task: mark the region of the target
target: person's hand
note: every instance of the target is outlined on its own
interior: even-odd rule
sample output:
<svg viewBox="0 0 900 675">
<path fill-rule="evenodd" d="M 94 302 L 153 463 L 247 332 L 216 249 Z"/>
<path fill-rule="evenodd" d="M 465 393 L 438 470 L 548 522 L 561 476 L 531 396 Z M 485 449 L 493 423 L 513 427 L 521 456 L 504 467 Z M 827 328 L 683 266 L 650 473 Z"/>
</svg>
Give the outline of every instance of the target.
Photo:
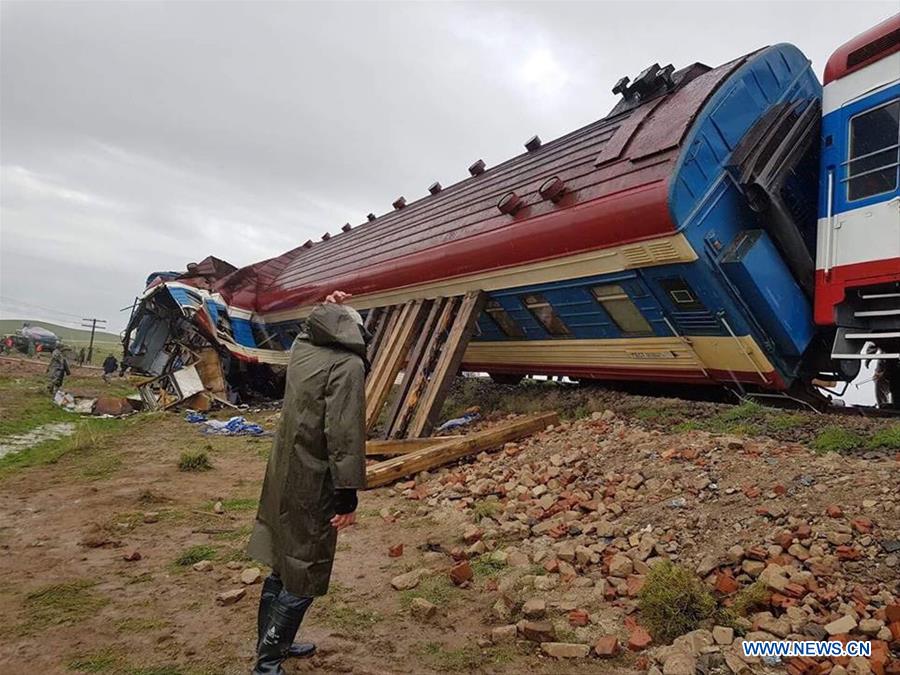
<svg viewBox="0 0 900 675">
<path fill-rule="evenodd" d="M 355 524 L 355 511 L 348 514 L 336 514 L 330 521 L 331 525 L 338 531 Z"/>
<path fill-rule="evenodd" d="M 324 303 L 342 304 L 349 299 L 352 298 L 352 294 L 344 292 L 339 290 L 335 290 L 325 298 Z"/>
</svg>

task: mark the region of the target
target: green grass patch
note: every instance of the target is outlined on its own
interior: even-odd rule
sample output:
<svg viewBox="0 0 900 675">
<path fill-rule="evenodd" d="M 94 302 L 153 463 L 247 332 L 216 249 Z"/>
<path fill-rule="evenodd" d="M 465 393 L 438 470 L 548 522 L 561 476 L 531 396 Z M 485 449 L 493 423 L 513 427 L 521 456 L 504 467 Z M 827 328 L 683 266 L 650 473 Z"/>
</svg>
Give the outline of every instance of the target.
<svg viewBox="0 0 900 675">
<path fill-rule="evenodd" d="M 892 449 L 900 449 L 900 425 L 895 425 L 882 429 L 877 432 L 867 441 L 866 446 L 871 449 L 885 448 Z"/>
<path fill-rule="evenodd" d="M 75 431 L 72 435 L 44 442 L 0 458 L 0 478 L 30 467 L 54 464 L 69 456 L 82 463 L 78 470 L 85 472 L 87 478 L 101 478 L 115 470 L 118 453 L 114 453 L 111 458 L 107 453 L 115 445 L 115 441 L 126 433 L 133 432 L 151 420 L 146 416 L 134 416 L 126 418 L 69 418 L 77 425 Z"/>
<path fill-rule="evenodd" d="M 686 421 L 676 425 L 672 428 L 674 432 L 681 433 L 696 430 L 703 430 L 705 426 L 695 421 Z"/>
<path fill-rule="evenodd" d="M 87 673 L 105 673 L 117 671 L 121 669 L 122 657 L 117 651 L 112 648 L 104 648 L 99 650 L 79 655 L 71 659 L 67 663 L 67 667 L 71 670 Z"/>
<path fill-rule="evenodd" d="M 422 645 L 417 651 L 419 656 L 434 670 L 445 672 L 482 672 L 484 667 L 490 665 L 502 665 L 510 663 L 515 657 L 516 653 L 515 648 L 508 646 L 491 647 L 483 650 L 474 645 L 467 645 L 455 648 L 445 647 L 437 642 L 430 641 Z"/>
<path fill-rule="evenodd" d="M 735 595 L 730 609 L 738 616 L 745 617 L 749 615 L 752 611 L 765 606 L 768 602 L 770 595 L 765 585 L 761 581 L 757 581 L 739 590 Z"/>
<path fill-rule="evenodd" d="M 338 631 L 350 637 L 360 637 L 368 634 L 372 627 L 384 619 L 378 612 L 346 602 L 338 598 L 327 595 L 324 600 L 313 604 L 313 621 L 323 624 L 333 630 Z"/>
<path fill-rule="evenodd" d="M 26 619 L 23 627 L 29 631 L 44 629 L 50 626 L 76 623 L 93 616 L 109 603 L 109 599 L 100 595 L 93 590 L 95 583 L 87 580 L 79 580 L 65 583 L 46 586 L 28 594 L 25 600 Z"/>
<path fill-rule="evenodd" d="M 820 453 L 837 452 L 845 452 L 861 446 L 864 444 L 863 438 L 856 432 L 842 427 L 834 426 L 830 426 L 822 429 L 813 441 L 812 446 L 814 450 Z"/>
<path fill-rule="evenodd" d="M 657 641 L 668 645 L 674 638 L 697 628 L 714 615 L 716 608 L 715 599 L 699 578 L 687 568 L 674 564 L 670 560 L 655 564 L 647 576 L 646 583 L 639 595 L 639 606 L 643 622 Z"/>
<path fill-rule="evenodd" d="M 487 517 L 493 517 L 502 509 L 498 500 L 478 500 L 473 506 L 473 513 L 478 520 Z"/>
<path fill-rule="evenodd" d="M 185 472 L 200 472 L 210 470 L 213 468 L 208 455 L 205 451 L 198 451 L 196 452 L 185 452 L 181 454 L 178 464 L 179 470 Z"/>
<path fill-rule="evenodd" d="M 174 562 L 177 566 L 184 567 L 190 566 L 203 560 L 212 560 L 216 559 L 218 552 L 214 547 L 207 545 L 195 545 L 185 550 L 176 558 Z"/>
<path fill-rule="evenodd" d="M 781 431 L 785 431 L 797 428 L 803 426 L 806 420 L 804 416 L 800 414 L 794 413 L 775 414 L 770 417 L 768 424 L 773 430 Z"/>
<path fill-rule="evenodd" d="M 725 423 L 757 419 L 764 415 L 765 409 L 762 405 L 753 401 L 746 401 L 740 404 L 720 413 L 716 416 L 720 421 Z"/>
<path fill-rule="evenodd" d="M 44 425 L 57 422 L 73 421 L 77 419 L 75 415 L 54 404 L 46 390 L 36 391 L 32 388 L 18 387 L 9 387 L 13 391 L 5 392 L 1 401 L 5 412 L 0 418 L 0 437 L 23 433 Z"/>
<path fill-rule="evenodd" d="M 492 558 L 490 554 L 483 554 L 470 562 L 475 577 L 491 578 L 495 578 L 505 569 L 506 565 Z"/>
<path fill-rule="evenodd" d="M 417 586 L 413 589 L 401 592 L 399 599 L 402 608 L 407 609 L 415 598 L 421 598 L 439 607 L 448 607 L 458 596 L 458 591 L 446 575 L 436 575 L 423 578 Z"/>
<path fill-rule="evenodd" d="M 259 505 L 258 499 L 254 498 L 238 498 L 236 499 L 222 500 L 222 506 L 226 512 L 231 511 L 256 511 Z M 210 501 L 203 505 L 204 509 L 212 510 L 216 502 Z"/>
<path fill-rule="evenodd" d="M 212 535 L 212 539 L 219 541 L 237 541 L 249 537 L 252 532 L 253 526 L 249 524 L 240 527 L 232 531 L 228 532 L 219 533 Z"/>
</svg>

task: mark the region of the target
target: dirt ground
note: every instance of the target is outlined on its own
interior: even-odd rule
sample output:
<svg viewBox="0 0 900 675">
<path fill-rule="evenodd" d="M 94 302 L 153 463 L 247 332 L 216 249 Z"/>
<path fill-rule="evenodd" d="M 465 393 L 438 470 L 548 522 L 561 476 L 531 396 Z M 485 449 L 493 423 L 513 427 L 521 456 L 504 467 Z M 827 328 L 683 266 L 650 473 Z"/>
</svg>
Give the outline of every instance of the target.
<svg viewBox="0 0 900 675">
<path fill-rule="evenodd" d="M 48 404 L 40 364 L 3 360 L 0 366 L 0 437 L 66 419 L 76 421 L 76 433 L 0 459 L 0 673 L 111 673 L 127 675 L 186 675 L 249 673 L 254 644 L 259 583 L 244 586 L 240 573 L 257 565 L 244 556 L 271 438 L 205 436 L 178 413 L 139 414 L 123 419 L 85 421 Z M 495 673 L 631 673 L 647 666 L 629 652 L 612 661 L 559 661 L 543 656 L 533 643 L 494 645 L 484 638 L 498 622 L 492 615 L 497 580 L 479 569 L 468 589 L 447 585 L 431 588 L 429 598 L 439 606 L 435 618 L 414 618 L 408 608 L 415 593 L 394 591 L 389 582 L 400 573 L 430 565 L 429 551 L 460 542 L 460 534 L 471 522 L 471 500 L 462 504 L 409 498 L 409 492 L 389 487 L 361 494 L 358 524 L 340 535 L 331 592 L 314 603 L 301 629 L 301 638 L 317 642 L 319 653 L 311 660 L 287 662 L 287 673 L 433 673 L 449 671 Z M 628 408 L 636 427 L 660 436 L 662 429 L 695 421 L 678 433 L 697 434 L 722 408 L 694 408 L 693 418 L 675 402 L 664 403 L 616 394 L 577 395 L 576 400 L 544 399 L 547 408 L 566 407 L 575 417 L 611 407 Z M 789 434 L 808 441 L 822 426 L 821 420 L 801 418 L 773 430 L 769 417 L 756 410 L 733 421 L 730 432 Z M 867 461 L 878 462 L 881 470 L 894 459 L 888 451 L 858 451 L 842 489 L 845 502 L 857 499 L 848 493 L 856 483 L 874 489 L 864 477 Z M 128 391 L 127 380 L 104 385 L 95 369 L 76 369 L 65 389 L 86 395 Z M 445 409 L 503 397 L 502 393 L 473 392 L 461 385 Z M 179 461 L 185 453 L 206 453 L 212 468 L 201 471 L 181 471 Z M 242 412 L 270 432 L 277 424 L 277 412 L 272 409 Z M 247 592 L 238 602 L 224 606 L 215 601 L 218 593 L 241 588 Z M 861 433 L 888 427 L 884 421 L 853 421 Z M 535 408 L 543 404 L 509 395 L 512 407 Z M 609 616 L 620 622 L 631 609 L 618 603 Z M 422 484 L 454 474 L 452 468 L 419 479 Z M 403 543 L 403 556 L 388 557 L 387 547 Z M 205 559 L 212 562 L 210 571 L 196 571 L 192 564 Z M 740 522 L 737 506 L 719 519 Z M 872 562 L 873 579 L 885 573 L 882 565 Z M 546 454 L 565 446 L 548 439 Z M 740 486 L 740 476 L 721 481 Z M 529 452 L 543 452 L 537 444 Z"/>
<path fill-rule="evenodd" d="M 0 627 L 0 672 L 89 672 L 158 675 L 249 672 L 253 652 L 259 584 L 247 587 L 247 595 L 231 607 L 215 604 L 217 593 L 241 587 L 239 572 L 255 565 L 242 555 L 254 516 L 270 438 L 205 436 L 174 413 L 135 416 L 73 443 L 58 459 L 28 467 L 8 466 L 0 476 Z M 405 605 L 409 600 L 389 587 L 391 578 L 415 566 L 427 538 L 454 531 L 453 523 L 418 517 L 387 488 L 362 495 L 358 524 L 341 534 L 330 594 L 315 603 L 303 625 L 302 637 L 318 643 L 318 657 L 288 664 L 288 672 L 426 673 L 479 667 L 485 672 L 520 672 L 524 662 L 532 672 L 566 672 L 550 662 L 545 669 L 514 649 L 478 648 L 474 641 L 486 631 L 480 614 L 489 608 L 476 588 L 455 591 L 445 606 L 446 614 L 426 625 L 411 619 Z M 0 405 L 4 416 L 35 415 L 32 403 L 43 395 L 41 369 L 31 363 L 0 363 Z M 70 391 L 90 396 L 107 391 L 97 372 L 76 368 Z M 213 571 L 203 573 L 175 561 L 200 546 L 212 548 Z M 177 465 L 182 452 L 206 451 L 214 468 L 201 472 L 182 472 Z M 276 418 L 271 410 L 245 416 L 271 430 Z M 406 550 L 401 558 L 388 558 L 387 546 L 402 542 Z M 385 507 L 402 511 L 393 523 L 378 514 Z M 127 562 L 122 556 L 137 549 L 139 561 Z M 146 512 L 158 513 L 158 522 L 144 523 Z M 223 501 L 224 515 L 213 513 L 214 502 Z"/>
</svg>

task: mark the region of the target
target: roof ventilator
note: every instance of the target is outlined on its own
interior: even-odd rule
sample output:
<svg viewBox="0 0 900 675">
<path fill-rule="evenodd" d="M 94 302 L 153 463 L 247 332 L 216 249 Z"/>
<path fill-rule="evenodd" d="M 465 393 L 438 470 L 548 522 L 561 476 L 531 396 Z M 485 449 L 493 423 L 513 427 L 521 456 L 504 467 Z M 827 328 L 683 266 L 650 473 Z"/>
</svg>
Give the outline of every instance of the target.
<svg viewBox="0 0 900 675">
<path fill-rule="evenodd" d="M 468 168 L 469 173 L 473 176 L 477 176 L 485 172 L 485 162 L 481 159 L 479 159 Z"/>
<path fill-rule="evenodd" d="M 555 204 L 559 202 L 567 191 L 564 182 L 557 176 L 553 176 L 545 181 L 541 186 L 539 190 L 539 193 L 543 199 L 551 201 Z"/>
<path fill-rule="evenodd" d="M 349 232 L 352 228 L 351 224 L 349 222 L 344 224 L 341 228 L 343 232 Z"/>
<path fill-rule="evenodd" d="M 367 216 L 367 220 L 370 222 L 376 220 L 376 215 L 373 213 L 369 213 Z"/>
<path fill-rule="evenodd" d="M 328 241 L 331 237 L 331 235 L 328 231 L 321 236 L 321 240 L 324 241 Z"/>
<path fill-rule="evenodd" d="M 538 150 L 542 145 L 542 141 L 538 135 L 535 135 L 525 143 L 525 147 L 528 152 L 532 152 Z"/>
<path fill-rule="evenodd" d="M 400 196 L 391 204 L 395 210 L 400 210 L 406 206 L 406 201 L 404 196 Z"/>
<path fill-rule="evenodd" d="M 442 187 L 440 183 L 436 181 L 430 185 L 428 189 L 429 193 L 433 195 L 437 194 L 442 191 Z"/>
<path fill-rule="evenodd" d="M 505 215 L 513 215 L 524 205 L 521 198 L 513 191 L 511 191 L 502 197 L 498 203 L 497 207 L 500 212 Z"/>
<path fill-rule="evenodd" d="M 312 240 L 307 240 L 302 246 L 302 247 L 307 249 L 312 248 L 313 244 Z"/>
</svg>

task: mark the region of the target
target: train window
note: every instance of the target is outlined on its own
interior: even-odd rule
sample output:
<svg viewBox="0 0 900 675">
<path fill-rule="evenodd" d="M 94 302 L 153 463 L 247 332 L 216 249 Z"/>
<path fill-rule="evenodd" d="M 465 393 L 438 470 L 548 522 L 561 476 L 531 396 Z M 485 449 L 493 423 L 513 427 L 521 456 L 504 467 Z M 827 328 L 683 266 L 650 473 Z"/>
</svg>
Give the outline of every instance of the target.
<svg viewBox="0 0 900 675">
<path fill-rule="evenodd" d="M 879 107 L 854 116 L 850 121 L 850 139 L 847 180 L 848 200 L 857 200 L 894 191 L 898 184 L 898 160 L 900 160 L 900 137 L 900 100 L 895 100 Z"/>
<path fill-rule="evenodd" d="M 485 311 L 488 315 L 506 336 L 514 338 L 525 338 L 525 331 L 514 321 L 497 300 L 490 300 L 487 304 Z"/>
<path fill-rule="evenodd" d="M 522 296 L 522 300 L 527 308 L 535 318 L 551 336 L 560 337 L 570 336 L 570 332 L 568 328 L 558 315 L 550 304 L 542 294 L 528 294 Z"/>
<path fill-rule="evenodd" d="M 618 327 L 621 332 L 633 335 L 652 335 L 652 328 L 628 295 L 621 286 L 613 284 L 593 287 L 591 291 L 597 301 L 606 310 L 614 324 Z"/>
<path fill-rule="evenodd" d="M 704 309 L 703 305 L 699 301 L 696 295 L 687 283 L 680 277 L 673 277 L 675 278 L 662 279 L 658 281 L 662 287 L 679 310 L 695 310 Z"/>
</svg>

